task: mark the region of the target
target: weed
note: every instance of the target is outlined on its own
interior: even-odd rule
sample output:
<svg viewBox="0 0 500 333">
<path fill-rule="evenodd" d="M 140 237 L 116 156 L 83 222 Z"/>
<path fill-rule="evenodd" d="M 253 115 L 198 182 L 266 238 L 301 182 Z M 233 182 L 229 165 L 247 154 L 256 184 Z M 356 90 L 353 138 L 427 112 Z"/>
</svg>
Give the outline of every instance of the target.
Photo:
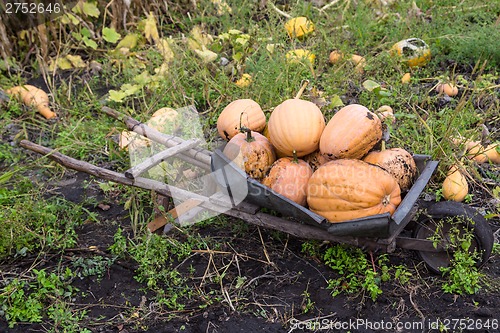
<svg viewBox="0 0 500 333">
<path fill-rule="evenodd" d="M 73 247 L 76 243 L 77 236 L 75 228 L 82 223 L 85 219 L 84 211 L 77 205 L 58 197 L 54 197 L 43 200 L 40 200 L 41 194 L 33 191 L 22 195 L 16 191 L 7 192 L 8 196 L 14 199 L 8 203 L 2 203 L 2 199 L 0 196 L 0 220 L 7 222 L 0 224 L 0 256 L 6 256 L 24 249 L 29 252 L 36 250 L 49 249 L 61 249 Z"/>
<path fill-rule="evenodd" d="M 95 256 L 91 258 L 72 257 L 72 265 L 74 269 L 76 275 L 82 279 L 86 277 L 92 276 L 96 276 L 98 279 L 102 279 L 109 268 L 113 263 L 112 259 L 99 256 Z"/>
<path fill-rule="evenodd" d="M 381 281 L 380 275 L 373 270 L 372 266 L 361 249 L 350 247 L 343 245 L 335 245 L 327 249 L 323 257 L 325 264 L 339 274 L 341 278 L 328 280 L 328 288 L 333 290 L 331 295 L 336 296 L 343 292 L 351 294 L 363 291 L 368 292 L 372 300 L 375 300 L 382 292 L 379 286 Z"/>
<path fill-rule="evenodd" d="M 479 253 L 469 251 L 474 237 L 473 233 L 470 231 L 463 232 L 456 227 L 455 227 L 450 230 L 450 241 L 454 249 L 453 256 L 449 267 L 445 267 L 441 268 L 442 273 L 448 279 L 442 284 L 442 288 L 446 293 L 465 294 L 475 294 L 481 287 L 481 279 L 485 275 L 479 271 L 476 265 Z"/>
<path fill-rule="evenodd" d="M 18 322 L 42 322 L 45 316 L 54 321 L 57 327 L 64 327 L 68 323 L 59 321 L 63 317 L 71 321 L 68 315 L 58 317 L 56 313 L 60 314 L 61 305 L 73 296 L 76 291 L 70 284 L 71 280 L 75 275 L 68 267 L 62 274 L 49 273 L 45 270 L 39 270 L 33 269 L 34 276 L 29 280 L 24 280 L 15 278 L 5 284 L 0 290 L 0 303 L 2 304 L 1 311 L 3 315 L 9 323 L 9 327 L 13 327 Z M 77 324 L 74 321 L 71 325 Z"/>
</svg>

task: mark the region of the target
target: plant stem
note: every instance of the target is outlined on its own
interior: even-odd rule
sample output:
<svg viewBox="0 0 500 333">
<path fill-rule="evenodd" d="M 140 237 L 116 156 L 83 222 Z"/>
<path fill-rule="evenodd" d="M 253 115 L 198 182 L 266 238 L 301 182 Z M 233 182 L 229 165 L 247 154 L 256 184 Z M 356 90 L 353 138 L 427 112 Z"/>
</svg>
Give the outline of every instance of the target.
<svg viewBox="0 0 500 333">
<path fill-rule="evenodd" d="M 309 83 L 309 80 L 305 79 L 307 80 L 303 80 L 302 85 L 300 89 L 297 94 L 296 93 L 295 99 L 299 99 L 302 95 L 306 87 Z"/>
</svg>

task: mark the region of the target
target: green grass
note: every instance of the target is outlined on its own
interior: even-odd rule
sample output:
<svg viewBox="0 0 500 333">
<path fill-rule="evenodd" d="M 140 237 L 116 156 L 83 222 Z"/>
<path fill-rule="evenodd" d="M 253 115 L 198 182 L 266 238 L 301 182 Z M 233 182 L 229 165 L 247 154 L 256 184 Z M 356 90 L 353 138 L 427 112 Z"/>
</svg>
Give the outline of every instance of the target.
<svg viewBox="0 0 500 333">
<path fill-rule="evenodd" d="M 260 9 L 257 2 L 231 1 L 232 13 L 219 15 L 210 0 L 201 0 L 194 9 L 192 1 L 170 2 L 168 15 L 161 11 L 162 2 L 144 2 L 145 10 L 132 8 L 126 31 L 116 24 L 122 37 L 129 33 L 138 34 L 137 45 L 124 54 L 114 50 L 116 45 L 103 39 L 102 28 L 111 26 L 110 15 L 103 16 L 105 2 L 97 1 L 100 14 L 97 19 L 87 13 L 79 14 L 82 21 L 93 24 L 51 23 L 49 53 L 43 58 L 43 47 L 35 33 L 13 41 L 12 68 L 0 67 L 0 85 L 3 90 L 33 78 L 46 83 L 51 91 L 51 105 L 59 115 L 58 121 L 45 121 L 34 110 L 16 101 L 3 102 L 0 119 L 0 210 L 0 240 L 0 258 L 6 262 L 41 253 L 60 253 L 79 244 L 77 230 L 86 221 L 100 219 L 84 207 L 98 204 L 92 197 L 81 203 L 73 203 L 48 193 L 46 182 L 64 177 L 66 170 L 44 157 L 32 155 L 17 145 L 18 140 L 27 138 L 73 157 L 120 171 L 129 168 L 129 153 L 118 148 L 117 137 L 126 126 L 99 111 L 104 104 L 146 122 L 153 112 L 163 106 L 177 108 L 193 104 L 200 113 L 201 125 L 209 145 L 217 139 L 216 120 L 223 108 L 235 99 L 250 98 L 258 102 L 267 115 L 285 99 L 293 98 L 306 78 L 310 81 L 304 100 L 321 93 L 327 104 L 321 108 L 327 120 L 341 107 L 332 102 L 360 103 L 374 110 L 386 103 L 393 107 L 398 121 L 391 128 L 389 147 L 403 147 L 414 153 L 427 154 L 441 161 L 439 172 L 426 191 L 437 193 L 446 167 L 460 158 L 461 148 L 452 145 L 450 138 L 458 135 L 479 140 L 482 124 L 498 122 L 499 97 L 498 90 L 500 57 L 498 21 L 500 2 L 468 0 L 452 5 L 446 0 L 389 1 L 389 6 L 379 6 L 377 1 L 343 1 L 323 11 L 306 1 L 276 1 L 277 8 L 293 16 L 306 16 L 314 22 L 316 30 L 312 36 L 300 41 L 290 39 L 283 27 L 286 18 L 270 5 Z M 190 300 L 197 299 L 200 308 L 226 299 L 222 289 L 205 292 L 188 288 L 194 278 L 189 269 L 176 267 L 196 250 L 221 247 L 226 240 L 199 236 L 196 230 L 211 226 L 232 228 L 237 238 L 248 234 L 247 223 L 230 223 L 219 217 L 166 237 L 148 234 L 145 226 L 152 218 L 155 196 L 148 191 L 101 183 L 99 188 L 107 199 L 115 198 L 129 211 L 130 225 L 120 225 L 107 257 L 71 258 L 72 277 L 101 277 L 114 260 L 130 260 L 137 264 L 136 278 L 165 309 L 176 311 L 185 309 Z M 13 279 L 3 283 L 0 297 L 8 306 L 1 309 L 11 324 L 20 321 L 42 321 L 69 332 L 79 330 L 76 318 L 84 320 L 85 312 L 76 311 L 63 295 L 71 285 L 65 269 L 51 271 L 47 269 L 33 272 L 29 280 Z M 381 257 L 375 270 L 366 254 L 356 249 L 333 247 L 325 251 L 319 243 L 304 242 L 302 257 L 320 259 L 340 277 L 327 281 L 334 294 L 345 291 L 377 300 L 385 280 L 398 281 L 403 287 L 415 282 L 415 269 L 389 264 Z M 411 37 L 423 38 L 432 49 L 432 58 L 428 66 L 411 69 L 387 52 L 395 42 Z M 164 60 L 161 53 L 145 36 L 144 12 L 155 13 L 160 37 L 171 38 L 174 56 L 164 76 L 157 73 Z M 215 41 L 206 47 L 218 54 L 216 61 L 205 64 L 185 43 L 195 25 L 212 35 Z M 335 48 L 347 55 L 358 54 L 367 58 L 364 74 L 356 73 L 348 59 L 334 65 L 328 63 L 328 55 Z M 46 72 L 49 61 L 69 54 L 80 56 L 86 67 Z M 306 63 L 288 63 L 284 54 L 295 48 L 308 49 L 316 55 L 313 72 Z M 446 101 L 431 89 L 440 80 L 456 82 L 462 92 L 460 96 Z M 378 82 L 387 89 L 387 97 L 362 88 L 366 79 Z M 253 82 L 249 88 L 241 88 L 233 83 L 244 73 L 251 74 Z M 311 291 L 304 287 L 303 301 L 306 311 L 314 309 Z M 133 92 L 119 102 L 110 100 L 109 90 Z M 45 292 L 35 290 L 42 277 L 57 287 Z M 449 292 L 460 292 L 460 281 L 449 280 L 445 287 Z M 456 258 L 459 268 L 466 270 L 468 258 Z M 97 46 L 84 42 L 85 29 L 93 30 L 89 37 Z M 411 82 L 403 85 L 401 78 L 405 72 L 411 72 Z M 107 8 L 120 18 L 124 8 Z M 486 140 L 500 140 L 499 132 L 492 132 Z M 230 61 L 226 67 L 218 64 L 222 56 Z M 447 276 L 458 278 L 461 272 L 450 270 Z M 213 281 L 217 287 L 226 277 L 218 276 Z M 55 301 L 49 305 L 44 303 L 45 296 Z"/>
</svg>

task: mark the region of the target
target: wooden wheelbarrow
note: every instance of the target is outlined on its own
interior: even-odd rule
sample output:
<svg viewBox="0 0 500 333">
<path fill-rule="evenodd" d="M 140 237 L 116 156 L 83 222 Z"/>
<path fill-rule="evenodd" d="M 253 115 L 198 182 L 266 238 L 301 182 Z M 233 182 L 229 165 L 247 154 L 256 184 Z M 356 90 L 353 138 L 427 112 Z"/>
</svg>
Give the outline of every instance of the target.
<svg viewBox="0 0 500 333">
<path fill-rule="evenodd" d="M 487 221 L 473 208 L 463 204 L 454 202 L 428 202 L 418 199 L 431 178 L 438 164 L 425 155 L 413 155 L 419 171 L 419 176 L 392 216 L 387 213 L 336 223 L 330 223 L 324 218 L 282 196 L 248 176 L 225 157 L 219 148 L 212 152 L 197 146 L 198 140 L 184 140 L 178 137 L 164 134 L 128 116 L 124 116 L 105 106 L 102 110 L 111 116 L 124 121 L 128 129 L 165 146 L 165 149 L 123 173 L 112 171 L 69 157 L 49 148 L 24 140 L 20 142 L 20 146 L 44 155 L 65 167 L 86 173 L 105 180 L 155 191 L 161 195 L 174 198 L 181 202 L 170 213 L 175 219 L 184 216 L 194 216 L 203 211 L 230 216 L 255 225 L 287 233 L 298 238 L 320 240 L 347 244 L 370 250 L 379 250 L 390 253 L 399 248 L 415 250 L 432 271 L 439 272 L 441 267 L 449 266 L 456 246 L 449 235 L 455 228 L 474 233 L 470 251 L 478 251 L 479 257 L 476 264 L 479 268 L 489 259 L 493 246 L 493 233 Z M 217 191 L 208 194 L 200 194 L 142 176 L 146 172 L 159 163 L 174 156 L 188 163 L 211 173 L 211 179 Z M 158 217 L 147 226 L 152 232 L 167 224 L 166 218 Z"/>
</svg>

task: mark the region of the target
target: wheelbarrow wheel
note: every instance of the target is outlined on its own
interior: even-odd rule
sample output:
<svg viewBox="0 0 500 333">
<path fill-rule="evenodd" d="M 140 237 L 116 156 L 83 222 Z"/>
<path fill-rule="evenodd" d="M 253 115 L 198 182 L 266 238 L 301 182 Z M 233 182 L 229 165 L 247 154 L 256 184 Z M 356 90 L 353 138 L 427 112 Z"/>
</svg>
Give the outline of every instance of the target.
<svg viewBox="0 0 500 333">
<path fill-rule="evenodd" d="M 474 209 L 464 204 L 456 202 L 445 201 L 433 204 L 424 211 L 419 217 L 414 232 L 414 238 L 428 240 L 430 239 L 441 245 L 442 251 L 417 251 L 420 257 L 426 264 L 432 272 L 440 273 L 442 268 L 449 267 L 452 262 L 455 250 L 469 234 L 470 242 L 469 253 L 477 252 L 476 265 L 479 268 L 485 264 L 489 257 L 493 248 L 494 238 L 491 228 L 485 218 Z"/>
</svg>

